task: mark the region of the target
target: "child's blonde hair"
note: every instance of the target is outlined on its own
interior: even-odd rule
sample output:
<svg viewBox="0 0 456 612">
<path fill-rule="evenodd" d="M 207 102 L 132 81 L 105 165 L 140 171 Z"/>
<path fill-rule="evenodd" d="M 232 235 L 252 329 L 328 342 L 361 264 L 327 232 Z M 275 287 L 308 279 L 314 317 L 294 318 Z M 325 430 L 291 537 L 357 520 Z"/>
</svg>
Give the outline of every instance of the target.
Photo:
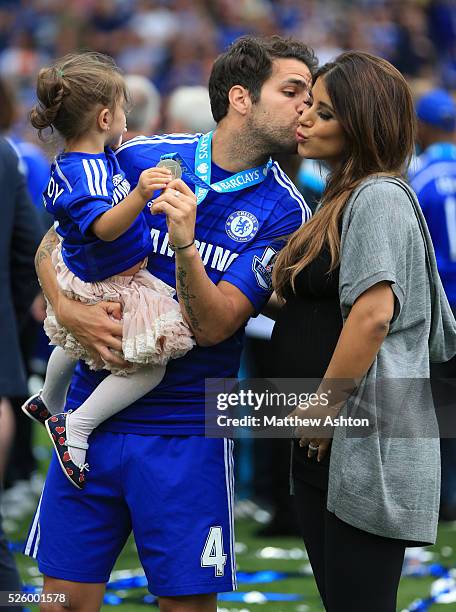
<svg viewBox="0 0 456 612">
<path fill-rule="evenodd" d="M 116 104 L 123 100 L 128 104 L 128 91 L 119 69 L 111 57 L 97 52 L 81 52 L 69 54 L 58 60 L 51 66 L 40 70 L 37 80 L 37 97 L 39 102 L 30 113 L 31 124 L 39 131 L 39 137 L 43 138 L 42 132 L 47 128 L 56 129 L 65 140 L 73 140 L 81 136 L 89 130 L 96 115 L 103 107 L 114 111 Z"/>
</svg>

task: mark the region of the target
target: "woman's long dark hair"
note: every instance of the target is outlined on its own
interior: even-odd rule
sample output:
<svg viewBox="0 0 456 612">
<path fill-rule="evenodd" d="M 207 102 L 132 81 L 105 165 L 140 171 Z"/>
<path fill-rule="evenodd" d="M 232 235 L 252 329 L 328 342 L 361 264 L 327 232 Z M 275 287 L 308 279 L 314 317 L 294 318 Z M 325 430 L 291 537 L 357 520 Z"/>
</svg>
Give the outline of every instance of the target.
<svg viewBox="0 0 456 612">
<path fill-rule="evenodd" d="M 339 220 L 349 197 L 354 188 L 367 177 L 380 174 L 398 176 L 404 176 L 414 150 L 415 134 L 415 114 L 412 96 L 404 76 L 386 60 L 363 52 L 347 52 L 338 56 L 335 61 L 322 66 L 314 76 L 314 83 L 319 77 L 323 80 L 335 114 L 344 132 L 346 145 L 340 161 L 330 174 L 322 198 L 322 206 L 312 219 L 295 232 L 279 255 L 274 267 L 273 277 L 274 287 L 279 297 L 283 297 L 285 288 L 290 285 L 294 289 L 294 282 L 297 274 L 316 258 L 325 244 L 329 246 L 331 257 L 331 270 L 338 266 L 340 254 Z"/>
</svg>

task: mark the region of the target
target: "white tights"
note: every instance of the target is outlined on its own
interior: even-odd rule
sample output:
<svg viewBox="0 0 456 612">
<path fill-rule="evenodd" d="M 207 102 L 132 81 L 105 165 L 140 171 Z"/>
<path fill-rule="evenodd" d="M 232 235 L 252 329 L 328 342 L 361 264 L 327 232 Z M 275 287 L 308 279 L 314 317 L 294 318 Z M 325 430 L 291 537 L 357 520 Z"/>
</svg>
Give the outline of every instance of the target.
<svg viewBox="0 0 456 612">
<path fill-rule="evenodd" d="M 97 426 L 139 399 L 156 387 L 162 380 L 166 370 L 165 366 L 153 366 L 147 365 L 127 376 L 108 375 L 78 409 L 67 416 L 66 423 L 66 432 L 67 440 L 78 444 L 77 448 L 70 445 L 68 449 L 72 460 L 76 465 L 85 464 L 87 440 L 89 436 Z M 48 410 L 53 414 L 63 412 L 67 392 L 72 376 L 74 368 L 77 362 L 69 357 L 62 348 L 56 347 L 53 351 L 49 360 L 44 385 L 41 396 Z"/>
</svg>

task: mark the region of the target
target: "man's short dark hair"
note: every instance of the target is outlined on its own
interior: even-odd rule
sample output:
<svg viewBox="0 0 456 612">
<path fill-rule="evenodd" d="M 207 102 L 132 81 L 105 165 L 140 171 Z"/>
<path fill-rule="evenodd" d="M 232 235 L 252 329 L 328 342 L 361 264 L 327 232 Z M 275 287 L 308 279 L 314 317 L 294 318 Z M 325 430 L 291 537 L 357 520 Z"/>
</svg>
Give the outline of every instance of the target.
<svg viewBox="0 0 456 612">
<path fill-rule="evenodd" d="M 240 85 L 248 90 L 253 103 L 258 102 L 264 82 L 271 76 L 273 67 L 273 60 L 284 58 L 296 59 L 306 64 L 312 74 L 316 70 L 318 63 L 313 50 L 299 41 L 289 38 L 285 39 L 279 36 L 264 38 L 249 36 L 243 36 L 233 43 L 228 50 L 217 58 L 213 66 L 209 81 L 209 92 L 213 117 L 217 123 L 226 116 L 229 106 L 228 93 L 233 86 Z"/>
</svg>

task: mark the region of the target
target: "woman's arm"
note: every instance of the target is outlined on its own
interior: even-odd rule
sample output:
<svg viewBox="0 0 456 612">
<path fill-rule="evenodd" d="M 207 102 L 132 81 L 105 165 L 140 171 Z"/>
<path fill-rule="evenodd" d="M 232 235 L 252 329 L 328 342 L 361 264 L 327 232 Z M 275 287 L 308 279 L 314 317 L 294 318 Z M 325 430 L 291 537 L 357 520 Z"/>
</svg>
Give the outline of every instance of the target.
<svg viewBox="0 0 456 612">
<path fill-rule="evenodd" d="M 358 382 L 366 374 L 373 362 L 389 330 L 389 326 L 394 314 L 394 294 L 388 282 L 381 282 L 374 285 L 360 295 L 352 307 L 342 331 L 325 375 L 324 379 L 348 379 Z"/>
<path fill-rule="evenodd" d="M 304 415 L 303 409 L 299 408 L 293 413 L 310 418 L 323 418 L 329 415 L 334 418 L 338 414 L 349 394 L 353 391 L 372 365 L 389 330 L 389 326 L 394 314 L 394 294 L 388 282 L 381 282 L 374 285 L 360 295 L 353 305 L 341 333 L 327 370 L 318 390 L 318 394 L 327 393 L 330 389 L 330 405 L 324 409 L 320 406 L 307 408 Z M 318 438 L 309 435 L 309 430 L 301 429 L 296 432 L 301 439 L 301 444 L 305 445 L 310 439 L 314 445 L 319 447 L 318 460 L 322 459 L 330 443 L 330 437 Z"/>
<path fill-rule="evenodd" d="M 35 267 L 44 293 L 51 304 L 58 320 L 64 326 L 93 354 L 99 354 L 104 361 L 121 366 L 125 365 L 124 361 L 112 353 L 111 349 L 122 351 L 122 325 L 110 318 L 121 319 L 121 311 L 120 304 L 112 302 L 103 302 L 93 305 L 86 305 L 76 301 L 68 299 L 60 290 L 57 281 L 55 270 L 50 256 L 60 240 L 52 227 L 44 237 L 37 251 L 35 258 Z"/>
</svg>

